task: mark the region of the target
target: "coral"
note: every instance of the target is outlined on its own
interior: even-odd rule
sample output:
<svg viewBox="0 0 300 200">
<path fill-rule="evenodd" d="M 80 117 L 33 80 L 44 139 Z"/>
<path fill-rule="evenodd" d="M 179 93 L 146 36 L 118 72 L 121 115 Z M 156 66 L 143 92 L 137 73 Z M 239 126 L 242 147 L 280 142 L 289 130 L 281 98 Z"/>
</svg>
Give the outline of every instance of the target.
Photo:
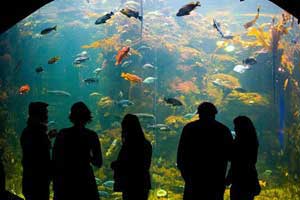
<svg viewBox="0 0 300 200">
<path fill-rule="evenodd" d="M 232 89 L 233 89 L 241 87 L 241 86 L 238 79 L 236 77 L 226 74 L 218 73 L 220 74 L 214 74 L 209 78 L 213 81 L 220 80 L 218 81 L 220 85 L 221 86 L 225 88 Z"/>
<path fill-rule="evenodd" d="M 165 123 L 168 125 L 172 125 L 176 128 L 185 124 L 189 121 L 187 120 L 183 117 L 182 116 L 178 116 L 170 115 L 172 116 L 168 116 L 165 120 Z"/>
<path fill-rule="evenodd" d="M 111 37 L 106 38 L 102 40 L 96 41 L 88 45 L 84 45 L 81 47 L 85 49 L 90 48 L 101 48 L 104 50 L 102 51 L 108 52 L 115 51 L 119 49 L 121 45 L 118 42 L 120 38 L 120 36 L 116 34 Z"/>
<path fill-rule="evenodd" d="M 236 99 L 243 102 L 244 104 L 249 105 L 254 105 L 252 104 L 261 105 L 268 105 L 269 103 L 268 99 L 257 93 L 240 93 L 236 91 L 232 91 L 228 96 L 229 99 Z"/>
<path fill-rule="evenodd" d="M 172 82 L 171 81 L 170 86 L 172 90 L 178 91 L 185 94 L 193 93 L 198 94 L 200 93 L 200 91 L 193 81 L 184 81 L 179 78 L 177 78 Z"/>
<path fill-rule="evenodd" d="M 220 62 L 228 61 L 229 62 L 238 63 L 239 61 L 235 58 L 232 56 L 225 54 L 212 54 L 212 56 L 211 56 L 213 60 L 216 60 Z"/>
<path fill-rule="evenodd" d="M 176 69 L 180 70 L 184 72 L 188 72 L 188 71 L 192 70 L 192 66 L 188 65 L 184 65 L 180 64 L 182 65 L 177 65 Z"/>
<path fill-rule="evenodd" d="M 196 60 L 202 57 L 203 53 L 196 49 L 190 47 L 186 47 L 182 46 L 184 47 L 179 47 L 178 50 L 180 54 L 180 60 L 183 62 L 189 60 L 194 60 L 194 59 Z"/>
<path fill-rule="evenodd" d="M 286 54 L 284 53 L 286 52 L 285 50 L 281 57 L 281 66 L 287 69 L 290 74 L 292 74 L 294 67 L 294 66 L 293 62 L 292 62 L 290 57 Z"/>
<path fill-rule="evenodd" d="M 257 46 L 261 46 L 265 49 L 267 50 L 271 50 L 271 36 L 269 32 L 266 32 L 262 29 L 265 27 L 261 26 L 259 28 L 253 27 L 249 28 L 247 34 L 249 36 L 253 36 L 257 39 L 254 42 L 255 45 Z"/>
</svg>

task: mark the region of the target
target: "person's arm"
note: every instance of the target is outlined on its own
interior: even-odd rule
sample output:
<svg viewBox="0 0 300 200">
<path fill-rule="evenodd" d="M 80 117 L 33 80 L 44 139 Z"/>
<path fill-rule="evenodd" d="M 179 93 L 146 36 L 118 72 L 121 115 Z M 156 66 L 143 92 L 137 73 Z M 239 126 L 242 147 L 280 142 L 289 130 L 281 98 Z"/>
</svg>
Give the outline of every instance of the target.
<svg viewBox="0 0 300 200">
<path fill-rule="evenodd" d="M 149 170 L 151 165 L 152 153 L 152 147 L 150 143 L 151 142 L 147 142 L 147 144 L 150 144 L 144 149 L 146 150 L 145 155 L 146 158 L 144 162 L 145 162 L 144 165 L 145 169 Z"/>
<path fill-rule="evenodd" d="M 102 156 L 101 145 L 98 137 L 96 133 L 94 133 L 91 144 L 91 163 L 95 166 L 99 168 L 102 166 L 103 162 Z"/>
<path fill-rule="evenodd" d="M 65 159 L 64 159 L 63 140 L 63 135 L 62 131 L 60 131 L 55 139 L 55 140 L 52 151 L 52 164 L 55 169 L 58 169 L 65 165 L 63 163 Z"/>
<path fill-rule="evenodd" d="M 187 143 L 186 139 L 187 127 L 184 127 L 182 131 L 182 133 L 179 142 L 177 154 L 177 166 L 180 171 L 182 176 L 184 179 L 185 180 L 189 177 L 187 176 L 186 161 L 186 141 Z"/>
<path fill-rule="evenodd" d="M 231 162 L 232 158 L 234 152 L 233 148 L 234 146 L 233 142 L 233 138 L 230 130 L 228 129 L 226 129 L 226 132 L 224 140 L 225 141 L 226 157 L 229 162 L 230 160 Z"/>
<path fill-rule="evenodd" d="M 231 166 L 226 177 L 225 181 L 225 185 L 228 186 L 231 184 L 232 184 L 232 168 Z"/>
</svg>

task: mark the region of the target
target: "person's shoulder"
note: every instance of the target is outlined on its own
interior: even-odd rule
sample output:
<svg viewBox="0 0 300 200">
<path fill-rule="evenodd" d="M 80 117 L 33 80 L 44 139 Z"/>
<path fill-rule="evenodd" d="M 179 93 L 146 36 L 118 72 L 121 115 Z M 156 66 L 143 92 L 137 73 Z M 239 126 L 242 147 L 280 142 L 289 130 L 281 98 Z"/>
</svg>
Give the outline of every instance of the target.
<svg viewBox="0 0 300 200">
<path fill-rule="evenodd" d="M 86 128 L 85 129 L 85 133 L 89 135 L 88 136 L 92 137 L 93 138 L 98 138 L 98 136 L 96 132 L 90 129 Z"/>
<path fill-rule="evenodd" d="M 85 127 L 85 131 L 90 134 L 95 135 L 96 135 L 98 134 L 94 131 L 90 129 L 86 128 Z"/>
<path fill-rule="evenodd" d="M 56 140 L 59 139 L 65 138 L 66 136 L 71 134 L 72 130 L 71 132 L 71 128 L 62 128 L 64 129 L 60 129 L 60 130 L 56 137 Z"/>
<path fill-rule="evenodd" d="M 63 134 L 71 132 L 71 127 L 69 128 L 63 128 L 59 131 L 61 135 L 62 134 Z"/>
<path fill-rule="evenodd" d="M 195 120 L 197 121 L 193 121 L 188 123 L 183 127 L 186 128 L 192 128 L 198 126 L 199 122 L 199 120 Z"/>
<path fill-rule="evenodd" d="M 21 135 L 20 139 L 23 140 L 25 138 L 31 137 L 32 136 L 31 132 L 32 132 L 28 126 L 26 126 L 23 130 L 21 134 Z"/>
<path fill-rule="evenodd" d="M 144 142 L 144 143 L 147 147 L 152 148 L 151 142 L 149 140 L 145 139 Z"/>
<path fill-rule="evenodd" d="M 222 123 L 218 121 L 215 121 L 218 127 L 226 131 L 230 131 L 228 127 Z"/>
</svg>

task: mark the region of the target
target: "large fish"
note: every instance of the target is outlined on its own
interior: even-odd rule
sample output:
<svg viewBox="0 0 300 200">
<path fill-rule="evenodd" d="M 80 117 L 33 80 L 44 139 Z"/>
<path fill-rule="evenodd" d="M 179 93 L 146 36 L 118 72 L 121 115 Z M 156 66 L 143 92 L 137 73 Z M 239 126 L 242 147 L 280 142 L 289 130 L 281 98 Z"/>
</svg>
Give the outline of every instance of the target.
<svg viewBox="0 0 300 200">
<path fill-rule="evenodd" d="M 42 30 L 40 34 L 44 35 L 49 33 L 54 30 L 56 31 L 57 29 L 57 25 L 53 26 L 55 27 L 50 27 L 43 30 Z"/>
<path fill-rule="evenodd" d="M 221 29 L 221 27 L 220 23 L 215 20 L 217 19 L 213 19 L 213 26 L 220 34 L 223 39 L 232 39 L 235 37 L 232 35 L 225 35 Z"/>
<path fill-rule="evenodd" d="M 148 84 L 154 83 L 157 78 L 155 77 L 148 77 L 144 79 L 143 82 L 143 83 Z"/>
<path fill-rule="evenodd" d="M 250 21 L 245 24 L 244 23 L 244 28 L 247 29 L 250 27 L 254 25 L 259 17 L 260 9 L 260 7 L 258 7 L 257 10 L 257 14 L 254 19 Z"/>
<path fill-rule="evenodd" d="M 140 20 L 141 22 L 143 19 L 143 17 L 141 16 L 139 16 L 139 12 L 137 11 L 132 10 L 129 8 L 124 8 L 126 9 L 121 9 L 120 12 L 129 18 L 133 17 Z"/>
<path fill-rule="evenodd" d="M 30 91 L 30 86 L 27 84 L 24 85 L 19 88 L 19 94 L 24 94 Z"/>
<path fill-rule="evenodd" d="M 176 16 L 181 16 L 190 15 L 190 12 L 194 10 L 197 6 L 201 6 L 199 1 L 195 2 L 195 3 L 193 2 L 188 4 L 179 9 L 178 14 L 177 12 Z"/>
<path fill-rule="evenodd" d="M 70 97 L 72 95 L 70 93 L 62 90 L 47 90 L 47 93 L 52 94 L 54 94 L 60 96 L 66 96 Z"/>
<path fill-rule="evenodd" d="M 171 129 L 168 125 L 164 124 L 154 124 L 150 125 L 147 125 L 147 128 L 150 129 L 159 129 L 161 131 L 170 131 Z"/>
<path fill-rule="evenodd" d="M 139 119 L 147 119 L 151 120 L 156 121 L 156 117 L 152 114 L 146 113 L 134 113 L 134 116 L 135 114 L 138 118 L 139 116 Z"/>
<path fill-rule="evenodd" d="M 134 105 L 134 102 L 131 101 L 126 99 L 125 99 L 118 101 L 117 104 L 122 107 L 124 108 L 130 106 Z"/>
<path fill-rule="evenodd" d="M 128 57 L 128 54 L 130 50 L 130 47 L 126 46 L 127 47 L 123 47 L 120 51 L 119 49 L 117 56 L 116 54 L 116 61 L 115 65 L 117 65 L 121 64 L 122 60 L 127 57 Z"/>
<path fill-rule="evenodd" d="M 80 56 L 76 58 L 75 59 L 73 63 L 74 64 L 78 64 L 76 65 L 83 63 L 81 62 L 86 62 L 84 61 L 89 60 L 89 56 Z"/>
<path fill-rule="evenodd" d="M 101 24 L 107 23 L 105 22 L 110 19 L 114 14 L 115 13 L 111 12 L 109 13 L 108 13 L 98 18 L 95 22 L 96 25 Z"/>
<path fill-rule="evenodd" d="M 127 73 L 123 73 L 122 71 L 121 76 L 121 77 L 125 79 L 126 80 L 127 80 L 131 82 L 137 83 L 141 83 L 143 81 L 142 78 L 141 78 L 138 76 L 134 74 Z"/>
<path fill-rule="evenodd" d="M 173 106 L 182 106 L 183 105 L 182 102 L 174 98 L 164 98 L 164 100 L 167 104 L 171 104 Z"/>
<path fill-rule="evenodd" d="M 60 58 L 59 56 L 54 56 L 56 57 L 52 57 L 52 58 L 48 60 L 48 64 L 53 64 L 57 62 Z"/>
<path fill-rule="evenodd" d="M 88 84 L 94 83 L 98 83 L 99 81 L 99 79 L 97 78 L 87 78 L 82 81 Z"/>
<path fill-rule="evenodd" d="M 243 64 L 250 65 L 254 65 L 258 62 L 257 61 L 254 57 L 249 57 L 243 60 Z"/>
</svg>

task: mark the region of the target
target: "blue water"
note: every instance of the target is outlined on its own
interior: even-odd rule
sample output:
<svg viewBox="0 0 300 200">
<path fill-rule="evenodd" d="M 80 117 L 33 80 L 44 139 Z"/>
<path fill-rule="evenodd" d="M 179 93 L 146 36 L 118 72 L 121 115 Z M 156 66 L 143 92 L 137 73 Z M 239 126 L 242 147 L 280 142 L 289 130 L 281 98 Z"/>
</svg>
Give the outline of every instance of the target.
<svg viewBox="0 0 300 200">
<path fill-rule="evenodd" d="M 299 123 L 299 116 L 293 115 L 299 108 L 297 79 L 299 81 L 299 51 L 295 50 L 294 56 L 291 60 L 295 67 L 288 75 L 290 85 L 279 95 L 281 99 L 277 102 L 273 100 L 272 63 L 272 52 L 263 54 L 257 53 L 262 47 L 246 47 L 233 40 L 227 41 L 222 39 L 212 25 L 213 18 L 220 22 L 222 30 L 241 37 L 237 40 L 251 41 L 256 38 L 248 36 L 243 24 L 253 19 L 256 14 L 257 7 L 261 5 L 261 15 L 253 26 L 257 28 L 264 23 L 271 23 L 273 17 L 280 20 L 282 10 L 268 1 L 256 0 L 240 2 L 231 0 L 213 1 L 203 1 L 191 15 L 179 18 L 175 16 L 178 9 L 188 2 L 181 0 L 172 1 L 162 0 L 145 0 L 144 5 L 144 28 L 142 37 L 140 21 L 128 18 L 118 12 L 105 24 L 97 25 L 93 24 L 100 15 L 121 9 L 123 5 L 119 2 L 102 1 L 56 0 L 37 11 L 0 36 L 1 92 L 6 92 L 8 97 L 1 100 L 1 108 L 8 111 L 7 121 L 3 122 L 3 127 L 12 129 L 15 136 L 13 140 L 17 141 L 21 131 L 26 126 L 27 106 L 32 101 L 44 101 L 49 103 L 49 120 L 54 120 L 53 128 L 59 129 L 71 125 L 68 119 L 70 107 L 75 101 L 84 101 L 93 112 L 93 121 L 88 127 L 98 132 L 105 154 L 116 138 L 120 142 L 120 134 L 109 134 L 121 132 L 117 128 L 123 116 L 127 113 L 148 113 L 156 116 L 156 123 L 169 123 L 165 120 L 170 116 L 176 116 L 179 121 L 168 124 L 171 128 L 170 132 L 145 129 L 150 122 L 141 120 L 146 133 L 154 147 L 152 167 L 154 176 L 152 180 L 154 188 L 150 199 L 155 199 L 157 187 L 170 191 L 170 196 L 181 193 L 183 183 L 177 171 L 175 184 L 167 178 L 176 168 L 175 164 L 177 143 L 183 126 L 187 121 L 179 122 L 185 114 L 194 112 L 198 104 L 204 101 L 211 101 L 217 105 L 219 112 L 217 118 L 233 130 L 232 119 L 238 115 L 247 115 L 253 120 L 258 132 L 261 146 L 258 167 L 260 174 L 270 169 L 274 172 L 272 176 L 260 176 L 263 180 L 268 182 L 266 190 L 277 188 L 289 183 L 293 186 L 294 177 L 300 174 L 299 170 L 294 170 L 296 163 L 289 172 L 289 166 L 294 155 L 290 149 L 295 149 L 287 145 L 289 140 L 285 138 L 289 135 L 290 129 Z M 233 83 L 229 83 L 229 93 L 226 97 L 223 90 L 212 84 L 212 77 L 217 74 L 226 74 L 238 79 L 241 87 L 249 93 L 259 94 L 265 100 L 259 103 L 253 96 L 244 101 L 233 96 Z M 115 66 L 115 57 L 119 49 L 129 43 L 135 51 L 145 45 L 151 49 L 139 50 L 140 56 L 133 53 L 121 63 L 132 61 L 128 67 Z M 114 35 L 120 36 L 119 40 L 113 41 L 111 45 L 118 44 L 117 48 L 113 47 L 108 52 L 103 48 L 82 48 L 83 45 L 89 45 L 94 42 L 112 37 Z M 148 77 L 157 77 L 157 82 L 150 84 L 135 84 L 121 78 L 121 72 L 135 74 L 144 79 Z M 242 64 L 242 60 L 253 55 L 258 63 L 252 69 L 241 74 L 233 71 L 235 65 Z M 13 149 L 16 169 L 20 169 L 20 149 L 17 143 L 7 139 L 7 145 Z M 94 77 L 94 70 L 102 65 L 104 61 L 108 64 L 99 74 L 99 83 L 85 84 L 84 79 Z M 296 23 L 287 35 L 282 36 L 281 42 L 288 43 L 299 34 L 299 27 Z M 198 92 L 192 89 L 186 92 L 174 88 L 174 84 L 191 81 L 197 88 Z M 76 55 L 86 50 L 90 58 L 79 67 L 73 64 Z M 174 97 L 184 102 L 184 106 L 176 108 L 163 102 L 164 97 Z M 223 48 L 217 49 L 216 41 L 228 42 L 236 48 L 231 52 L 226 52 Z M 104 174 L 96 172 L 98 178 L 108 181 L 112 179 L 108 163 L 104 168 Z M 123 99 L 128 99 L 134 102 L 133 106 L 126 108 L 119 107 L 116 102 Z M 47 94 L 47 90 L 61 90 L 71 93 L 70 97 Z M 10 179 L 8 187 L 20 195 L 20 188 L 16 180 Z M 18 94 L 18 87 L 28 83 L 32 89 L 26 94 L 22 95 Z M 112 102 L 107 107 L 97 105 L 100 99 L 108 96 Z M 41 30 L 57 25 L 57 30 L 45 35 L 40 35 Z M 231 60 L 214 60 L 214 54 L 230 56 Z M 110 156 L 103 156 L 107 163 L 114 159 L 117 153 L 117 147 Z M 189 53 L 184 58 L 185 48 L 191 48 L 199 54 L 195 56 Z M 55 64 L 48 64 L 48 60 L 55 56 L 61 57 Z M 155 70 L 141 68 L 148 63 L 158 68 Z M 37 75 L 35 68 L 41 65 L 45 71 Z M 20 59 L 22 63 L 16 71 L 15 66 Z M 102 96 L 89 96 L 94 92 L 98 92 Z M 289 44 L 297 50 L 300 44 Z M 11 55 L 9 60 L 3 58 L 5 54 Z M 285 156 L 279 155 L 280 150 L 286 152 Z M 287 178 L 284 172 L 292 174 Z M 158 180 L 157 176 L 165 177 Z M 280 66 L 280 59 L 276 65 Z M 283 51 L 289 52 L 286 47 Z"/>
</svg>

